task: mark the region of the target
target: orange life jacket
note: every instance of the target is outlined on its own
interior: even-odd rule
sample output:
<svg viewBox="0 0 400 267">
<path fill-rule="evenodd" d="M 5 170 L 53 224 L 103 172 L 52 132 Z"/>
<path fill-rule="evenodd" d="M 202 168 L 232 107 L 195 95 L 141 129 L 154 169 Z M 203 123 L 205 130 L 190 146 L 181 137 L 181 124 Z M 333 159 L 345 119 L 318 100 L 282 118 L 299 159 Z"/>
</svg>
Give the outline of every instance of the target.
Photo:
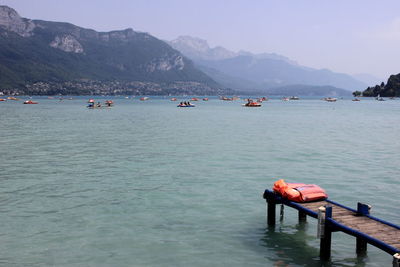
<svg viewBox="0 0 400 267">
<path fill-rule="evenodd" d="M 274 183 L 273 190 L 278 193 L 283 197 L 296 202 L 309 202 L 313 201 L 326 199 L 328 196 L 325 191 L 319 186 L 314 184 L 292 183 L 286 183 L 282 178 Z"/>
</svg>

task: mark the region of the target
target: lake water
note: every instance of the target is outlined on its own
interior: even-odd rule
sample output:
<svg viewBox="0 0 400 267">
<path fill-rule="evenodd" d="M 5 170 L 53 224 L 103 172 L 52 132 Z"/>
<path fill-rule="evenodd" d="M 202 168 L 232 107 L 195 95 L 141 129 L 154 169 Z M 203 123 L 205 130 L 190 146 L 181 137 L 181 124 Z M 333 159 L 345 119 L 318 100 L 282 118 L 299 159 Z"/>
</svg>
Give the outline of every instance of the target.
<svg viewBox="0 0 400 267">
<path fill-rule="evenodd" d="M 261 196 L 265 188 L 271 188 L 274 181 L 282 178 L 289 182 L 315 183 L 327 190 L 330 199 L 354 208 L 358 200 L 372 205 L 371 214 L 400 225 L 399 203 L 400 181 L 400 100 L 390 100 L 383 102 L 363 99 L 359 103 L 341 99 L 334 103 L 313 99 L 285 102 L 275 98 L 265 102 L 261 108 L 244 108 L 241 101 L 226 102 L 215 99 L 197 102 L 195 108 L 179 108 L 167 98 L 150 97 L 148 101 L 134 99 L 114 98 L 115 108 L 90 110 L 85 107 L 87 98 L 59 101 L 55 99 L 38 99 L 39 105 L 22 105 L 21 101 L 0 102 L 0 266 L 391 266 L 392 256 L 369 245 L 367 257 L 357 258 L 355 251 L 355 239 L 340 232 L 333 233 L 331 262 L 319 262 L 319 241 L 316 237 L 316 220 L 309 217 L 306 225 L 298 225 L 296 212 L 286 207 L 284 220 L 277 223 L 275 230 L 267 229 L 264 200 Z"/>
</svg>

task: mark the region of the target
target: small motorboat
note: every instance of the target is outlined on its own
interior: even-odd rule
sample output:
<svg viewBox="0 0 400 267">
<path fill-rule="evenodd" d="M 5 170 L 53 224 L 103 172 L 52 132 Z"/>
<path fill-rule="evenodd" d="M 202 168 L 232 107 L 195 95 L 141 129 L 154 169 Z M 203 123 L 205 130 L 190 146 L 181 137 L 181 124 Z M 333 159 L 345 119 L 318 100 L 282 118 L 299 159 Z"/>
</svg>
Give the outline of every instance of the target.
<svg viewBox="0 0 400 267">
<path fill-rule="evenodd" d="M 141 96 L 140 101 L 145 101 L 149 99 L 149 97 L 142 97 Z"/>
<path fill-rule="evenodd" d="M 22 103 L 24 104 L 37 104 L 39 103 L 31 100 L 27 100 Z"/>
<path fill-rule="evenodd" d="M 6 101 L 6 99 L 4 99 L 0 98 L 0 103 L 2 101 Z"/>
<path fill-rule="evenodd" d="M 204 101 L 208 101 L 210 99 L 208 98 L 203 98 L 202 100 Z"/>
<path fill-rule="evenodd" d="M 194 97 L 190 100 L 193 101 L 198 101 L 199 99 L 195 97 Z"/>
<path fill-rule="evenodd" d="M 299 100 L 299 97 L 295 96 L 292 96 L 288 99 L 291 100 Z"/>
<path fill-rule="evenodd" d="M 353 101 L 360 101 L 360 99 L 356 98 L 354 99 L 351 100 Z"/>
<path fill-rule="evenodd" d="M 283 100 L 281 101 L 287 101 L 291 100 L 287 97 L 285 97 L 281 99 Z"/>
<path fill-rule="evenodd" d="M 15 97 L 10 97 L 12 96 L 6 98 L 9 100 L 19 101 L 19 99 Z"/>
<path fill-rule="evenodd" d="M 177 101 L 177 98 L 172 98 L 169 100 L 173 101 Z"/>
<path fill-rule="evenodd" d="M 337 100 L 337 98 L 327 97 L 323 99 L 326 101 L 329 102 L 336 102 Z"/>
</svg>

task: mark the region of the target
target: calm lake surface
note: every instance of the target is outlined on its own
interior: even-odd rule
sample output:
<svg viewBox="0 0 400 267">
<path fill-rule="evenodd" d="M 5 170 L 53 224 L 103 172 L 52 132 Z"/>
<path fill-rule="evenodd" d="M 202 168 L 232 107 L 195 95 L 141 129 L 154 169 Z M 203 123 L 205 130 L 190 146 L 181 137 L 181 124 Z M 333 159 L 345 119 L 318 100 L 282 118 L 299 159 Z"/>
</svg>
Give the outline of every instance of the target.
<svg viewBox="0 0 400 267">
<path fill-rule="evenodd" d="M 332 260 L 324 263 L 319 261 L 319 241 L 316 237 L 316 220 L 310 217 L 304 226 L 297 223 L 297 212 L 286 207 L 284 220 L 277 223 L 275 231 L 268 229 L 266 223 L 265 200 L 261 197 L 265 188 L 271 188 L 274 181 L 282 178 L 289 182 L 315 183 L 327 190 L 330 199 L 354 208 L 358 200 L 372 205 L 371 214 L 400 225 L 399 201 L 400 183 L 400 100 L 379 101 L 363 99 L 359 103 L 344 99 L 333 103 L 312 99 L 285 102 L 278 99 L 269 100 L 260 108 L 243 108 L 243 100 L 230 102 L 213 99 L 197 102 L 195 108 L 179 108 L 167 98 L 151 97 L 147 102 L 136 99 L 113 98 L 116 107 L 93 110 L 86 109 L 87 97 L 61 101 L 57 99 L 35 98 L 39 105 L 22 105 L 22 101 L 0 102 L 0 266 L 391 266 L 392 256 L 369 245 L 367 257 L 357 258 L 355 251 L 355 239 L 340 232 L 333 233 Z"/>
</svg>

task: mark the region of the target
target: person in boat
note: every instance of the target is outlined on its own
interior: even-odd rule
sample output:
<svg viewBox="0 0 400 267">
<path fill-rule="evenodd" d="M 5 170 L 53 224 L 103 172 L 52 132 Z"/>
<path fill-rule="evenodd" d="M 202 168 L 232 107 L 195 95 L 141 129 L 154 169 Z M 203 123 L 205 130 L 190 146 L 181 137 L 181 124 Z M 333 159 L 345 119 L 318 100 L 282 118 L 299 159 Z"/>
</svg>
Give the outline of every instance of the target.
<svg viewBox="0 0 400 267">
<path fill-rule="evenodd" d="M 101 103 L 99 101 L 97 104 L 97 107 L 101 107 Z"/>
<path fill-rule="evenodd" d="M 178 105 L 183 106 L 183 102 L 179 102 L 181 103 Z"/>
<path fill-rule="evenodd" d="M 189 106 L 192 104 L 188 101 L 187 104 Z"/>
</svg>

